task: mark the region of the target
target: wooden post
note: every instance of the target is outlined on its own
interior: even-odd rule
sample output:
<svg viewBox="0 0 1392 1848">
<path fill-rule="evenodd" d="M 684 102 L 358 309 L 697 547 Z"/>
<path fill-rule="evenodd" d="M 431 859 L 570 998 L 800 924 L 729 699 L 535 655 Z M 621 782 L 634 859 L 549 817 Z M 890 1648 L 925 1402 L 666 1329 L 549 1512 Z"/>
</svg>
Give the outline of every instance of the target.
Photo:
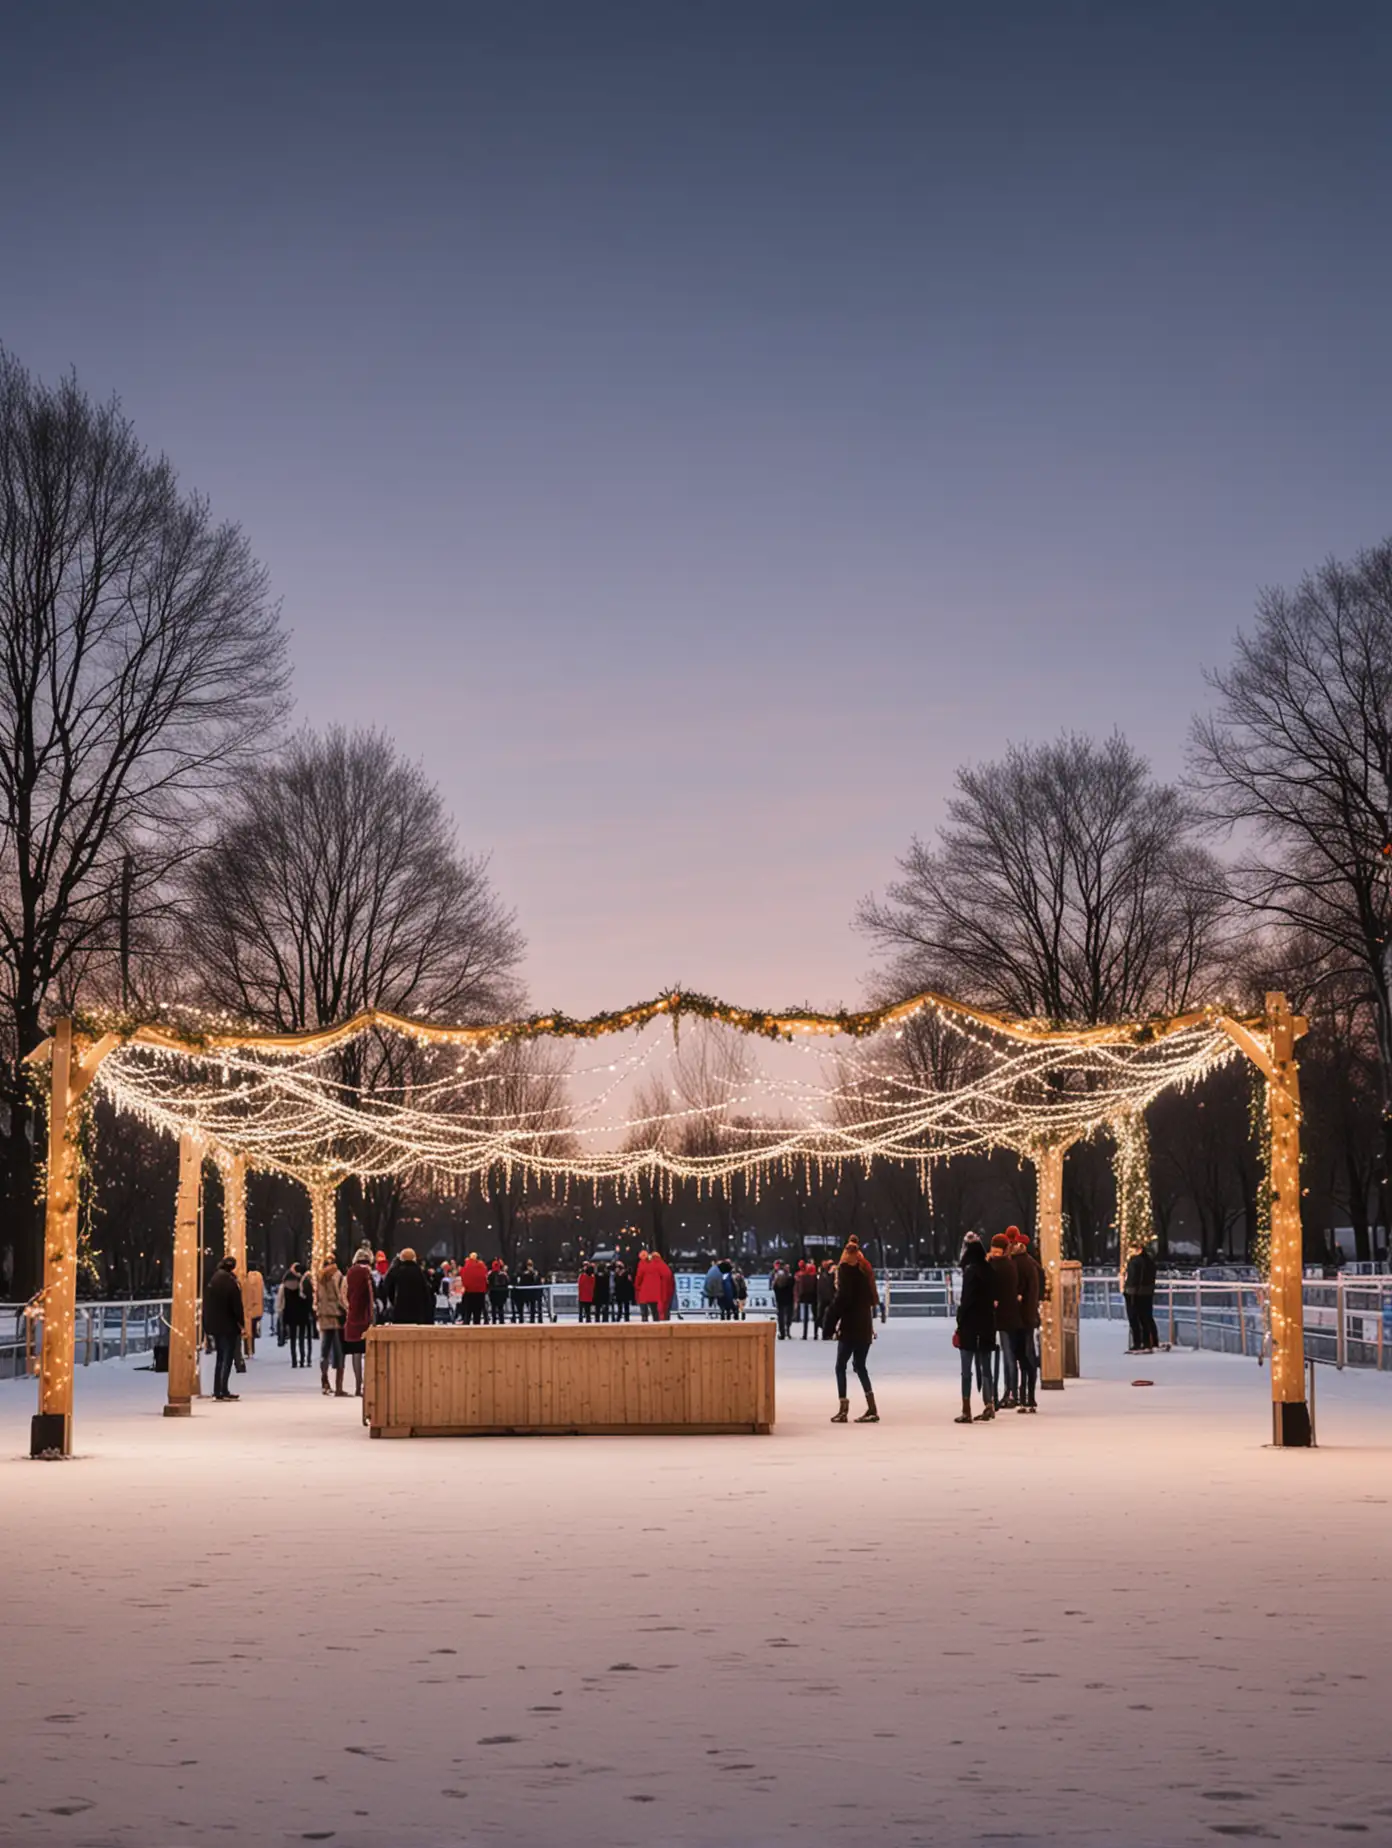
<svg viewBox="0 0 1392 1848">
<path fill-rule="evenodd" d="M 200 1263 L 199 1230 L 203 1145 L 187 1132 L 180 1137 L 170 1327 L 168 1394 L 164 1416 L 190 1416 L 192 1398 L 198 1390 L 197 1318 Z"/>
<path fill-rule="evenodd" d="M 38 1411 L 31 1426 L 31 1455 L 71 1455 L 78 1225 L 78 1125 L 71 1092 L 74 1060 L 73 1022 L 65 1018 L 56 1024 L 51 1050 L 47 1186 L 42 1301 L 43 1328 L 39 1376 Z"/>
<path fill-rule="evenodd" d="M 1041 1304 L 1041 1360 L 1040 1387 L 1045 1390 L 1064 1390 L 1064 1363 L 1062 1317 L 1063 1173 L 1066 1144 L 1049 1142 L 1041 1147 L 1036 1158 L 1037 1178 L 1037 1212 L 1040 1261 L 1045 1273 L 1047 1296 Z"/>
<path fill-rule="evenodd" d="M 1303 1251 L 1300 1168 L 1300 1106 L 1295 1041 L 1304 1026 L 1292 1014 L 1284 993 L 1266 994 L 1266 1024 L 1273 1069 L 1268 1076 L 1269 1167 L 1271 1200 L 1270 1269 L 1271 1382 L 1273 1401 L 1273 1443 L 1281 1447 L 1310 1447 L 1313 1438 L 1306 1399 L 1303 1304 Z"/>
<path fill-rule="evenodd" d="M 312 1232 L 311 1271 L 317 1287 L 318 1274 L 323 1261 L 336 1251 L 336 1182 L 320 1182 L 311 1187 Z"/>
</svg>

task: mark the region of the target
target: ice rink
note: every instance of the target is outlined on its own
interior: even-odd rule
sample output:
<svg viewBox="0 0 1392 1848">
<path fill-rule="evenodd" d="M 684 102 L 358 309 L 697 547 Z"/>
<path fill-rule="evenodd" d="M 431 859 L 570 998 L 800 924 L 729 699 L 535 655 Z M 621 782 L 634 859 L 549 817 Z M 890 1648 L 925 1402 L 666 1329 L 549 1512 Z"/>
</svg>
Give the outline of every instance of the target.
<svg viewBox="0 0 1392 1848">
<path fill-rule="evenodd" d="M 834 1428 L 828 1350 L 797 1339 L 779 1347 L 779 1424 L 773 1437 L 368 1441 L 355 1401 L 328 1400 L 273 1347 L 259 1350 L 234 1405 L 200 1404 L 188 1422 L 160 1417 L 164 1381 L 135 1361 L 79 1371 L 74 1460 L 48 1465 L 26 1460 L 32 1382 L 0 1384 L 6 1610 L 0 1842 L 177 1848 L 179 1844 L 331 1841 L 343 1848 L 474 1843 L 620 1845 L 1063 1843 L 1115 1848 L 1252 1839 L 1306 1844 L 1351 1833 L 1392 1841 L 1388 1548 L 1392 1533 L 1392 1377 L 1320 1374 L 1317 1451 L 1269 1451 L 1268 1377 L 1254 1362 L 1185 1353 L 1126 1360 L 1121 1325 L 1083 1324 L 1084 1381 L 1042 1398 L 1040 1415 L 956 1427 L 956 1365 L 946 1322 L 891 1322 L 870 1356 L 884 1423 Z"/>
</svg>

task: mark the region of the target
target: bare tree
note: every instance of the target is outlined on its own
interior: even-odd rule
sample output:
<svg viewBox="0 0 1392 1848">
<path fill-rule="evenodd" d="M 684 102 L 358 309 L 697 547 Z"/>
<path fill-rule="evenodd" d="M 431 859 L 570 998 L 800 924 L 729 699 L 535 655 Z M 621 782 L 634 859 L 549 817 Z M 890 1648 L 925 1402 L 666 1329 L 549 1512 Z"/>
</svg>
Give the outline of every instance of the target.
<svg viewBox="0 0 1392 1848">
<path fill-rule="evenodd" d="M 206 500 L 181 493 L 171 464 L 146 452 L 116 400 L 94 406 L 71 376 L 49 388 L 0 350 L 0 975 L 4 1178 L 14 1286 L 27 1294 L 39 1281 L 40 1239 L 34 1204 L 34 1125 L 21 1062 L 41 1039 L 44 1011 L 54 991 L 121 964 L 134 921 L 158 909 L 193 822 L 233 768 L 265 744 L 283 713 L 286 682 L 284 645 L 265 575 L 237 526 L 215 523 Z"/>
<path fill-rule="evenodd" d="M 1178 791 L 1153 779 L 1146 763 L 1124 738 L 1116 735 L 1102 742 L 1070 735 L 1048 745 L 1011 747 L 1002 761 L 961 769 L 936 846 L 915 838 L 884 901 L 870 898 L 861 905 L 857 922 L 890 960 L 889 983 L 901 992 L 920 986 L 941 986 L 962 999 L 1022 1016 L 1093 1024 L 1181 1008 L 1193 997 L 1217 950 L 1225 907 L 1224 882 L 1217 861 L 1194 843 L 1195 816 Z"/>
<path fill-rule="evenodd" d="M 300 734 L 276 762 L 248 767 L 233 784 L 219 832 L 186 870 L 180 931 L 183 956 L 201 998 L 266 1027 L 290 1032 L 332 1024 L 370 1007 L 464 1023 L 508 1013 L 522 998 L 516 971 L 523 939 L 490 884 L 484 859 L 462 854 L 439 791 L 379 733 Z M 432 1064 L 428 1053 L 395 1035 L 372 1035 L 341 1054 L 341 1081 L 358 1094 L 424 1077 Z M 390 1180 L 369 1184 L 358 1203 L 364 1230 L 379 1241 L 390 1234 L 400 1203 L 400 1186 Z"/>
<path fill-rule="evenodd" d="M 1319 943 L 1335 971 L 1352 978 L 1374 1014 L 1381 1072 L 1384 1181 L 1392 1174 L 1392 976 L 1388 948 L 1392 922 L 1389 857 L 1392 846 L 1392 539 L 1344 563 L 1331 560 L 1291 591 L 1276 587 L 1260 594 L 1252 633 L 1239 635 L 1231 666 L 1210 678 L 1219 696 L 1218 710 L 1195 726 L 1195 779 L 1215 823 L 1246 829 L 1260 845 L 1235 871 L 1236 893 L 1259 920 Z"/>
</svg>

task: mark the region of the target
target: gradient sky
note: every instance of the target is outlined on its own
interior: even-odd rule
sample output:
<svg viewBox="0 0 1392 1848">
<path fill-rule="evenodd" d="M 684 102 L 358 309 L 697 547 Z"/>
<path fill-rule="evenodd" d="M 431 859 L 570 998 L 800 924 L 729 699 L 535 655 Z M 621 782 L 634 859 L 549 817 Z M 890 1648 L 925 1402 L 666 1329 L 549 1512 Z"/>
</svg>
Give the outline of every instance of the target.
<svg viewBox="0 0 1392 1848">
<path fill-rule="evenodd" d="M 121 395 L 144 436 L 249 534 L 285 602 L 303 719 L 381 725 L 426 766 L 522 922 L 533 1001 L 578 1011 L 630 1001 L 675 980 L 754 1004 L 857 1002 L 871 958 L 849 918 L 914 834 L 936 825 L 955 765 L 1064 728 L 1127 731 L 1165 775 L 1179 769 L 1189 719 L 1258 589 L 1392 533 L 1391 7 L 1384 4 L 877 3 L 758 0 L 217 4 L 0 0 L 0 339 L 32 368 Z"/>
</svg>

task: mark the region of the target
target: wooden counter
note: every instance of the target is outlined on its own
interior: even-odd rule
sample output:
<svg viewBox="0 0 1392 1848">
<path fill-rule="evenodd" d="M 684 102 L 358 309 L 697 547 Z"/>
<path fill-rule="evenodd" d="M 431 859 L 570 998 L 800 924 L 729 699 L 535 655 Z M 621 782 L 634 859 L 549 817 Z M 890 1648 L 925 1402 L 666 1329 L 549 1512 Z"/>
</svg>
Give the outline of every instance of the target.
<svg viewBox="0 0 1392 1848">
<path fill-rule="evenodd" d="M 775 1326 L 771 1322 L 377 1327 L 367 1336 L 364 1417 L 373 1437 L 521 1434 L 768 1433 L 775 1420 Z"/>
</svg>

